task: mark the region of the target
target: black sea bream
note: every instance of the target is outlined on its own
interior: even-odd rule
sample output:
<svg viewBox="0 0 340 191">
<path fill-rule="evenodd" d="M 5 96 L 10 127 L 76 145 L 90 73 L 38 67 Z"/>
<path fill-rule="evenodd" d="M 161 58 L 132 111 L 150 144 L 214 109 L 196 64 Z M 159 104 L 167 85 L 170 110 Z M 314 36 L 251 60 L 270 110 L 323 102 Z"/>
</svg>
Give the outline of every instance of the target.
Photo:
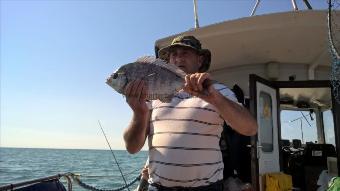
<svg viewBox="0 0 340 191">
<path fill-rule="evenodd" d="M 158 99 L 163 102 L 169 102 L 173 96 L 176 92 L 183 88 L 185 80 L 185 72 L 184 72 L 176 66 L 172 64 L 168 64 L 166 61 L 156 58 L 152 56 L 148 56 L 137 59 L 139 60 L 122 66 L 108 78 L 106 83 L 118 92 L 124 95 L 124 90 L 127 84 L 132 81 L 138 79 L 144 80 L 148 87 L 147 100 L 154 100 Z"/>
</svg>

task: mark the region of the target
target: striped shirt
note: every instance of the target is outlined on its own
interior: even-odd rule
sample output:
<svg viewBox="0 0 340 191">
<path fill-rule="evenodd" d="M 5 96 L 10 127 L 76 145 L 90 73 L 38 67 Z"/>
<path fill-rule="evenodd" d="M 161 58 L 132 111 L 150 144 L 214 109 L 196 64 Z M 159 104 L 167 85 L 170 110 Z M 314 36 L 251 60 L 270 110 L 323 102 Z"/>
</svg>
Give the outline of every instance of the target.
<svg viewBox="0 0 340 191">
<path fill-rule="evenodd" d="M 163 103 L 158 100 L 152 101 L 150 105 L 152 112 L 150 123 L 150 131 L 148 136 L 149 152 L 149 165 L 150 183 L 156 183 L 168 187 L 182 186 L 183 187 L 195 187 L 208 185 L 223 179 L 223 162 L 219 144 L 220 137 L 224 121 L 214 105 L 212 105 L 197 97 L 194 97 L 183 91 L 176 94 L 172 99 L 170 103 Z M 213 86 L 224 96 L 233 101 L 238 102 L 233 92 L 223 84 L 216 83 Z"/>
</svg>

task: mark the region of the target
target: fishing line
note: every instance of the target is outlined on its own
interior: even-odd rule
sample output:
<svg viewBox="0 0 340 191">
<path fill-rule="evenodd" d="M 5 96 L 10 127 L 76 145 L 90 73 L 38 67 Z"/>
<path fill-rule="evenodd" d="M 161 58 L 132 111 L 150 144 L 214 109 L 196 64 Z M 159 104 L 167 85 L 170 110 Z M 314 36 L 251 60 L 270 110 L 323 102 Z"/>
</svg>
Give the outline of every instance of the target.
<svg viewBox="0 0 340 191">
<path fill-rule="evenodd" d="M 131 191 L 130 190 L 127 183 L 125 178 L 120 167 L 118 162 L 113 151 L 107 138 L 105 133 L 99 120 L 98 121 L 99 125 L 104 136 L 109 147 L 113 157 L 117 165 L 121 175 L 123 179 L 127 189 L 129 190 L 127 191 Z"/>
</svg>

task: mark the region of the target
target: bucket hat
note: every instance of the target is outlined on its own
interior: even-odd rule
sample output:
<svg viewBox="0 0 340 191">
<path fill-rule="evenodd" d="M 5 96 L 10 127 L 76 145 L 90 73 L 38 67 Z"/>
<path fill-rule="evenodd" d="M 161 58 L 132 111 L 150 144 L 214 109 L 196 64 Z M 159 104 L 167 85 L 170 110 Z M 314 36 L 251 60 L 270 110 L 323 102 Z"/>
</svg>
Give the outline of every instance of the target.
<svg viewBox="0 0 340 191">
<path fill-rule="evenodd" d="M 158 51 L 159 58 L 169 61 L 169 54 L 172 48 L 173 49 L 175 47 L 187 47 L 192 49 L 196 51 L 199 55 L 203 55 L 204 59 L 203 60 L 202 65 L 199 70 L 199 72 L 205 72 L 209 69 L 211 60 L 211 52 L 207 49 L 203 49 L 199 40 L 193 36 L 178 36 L 174 38 L 171 44 L 163 48 Z"/>
</svg>

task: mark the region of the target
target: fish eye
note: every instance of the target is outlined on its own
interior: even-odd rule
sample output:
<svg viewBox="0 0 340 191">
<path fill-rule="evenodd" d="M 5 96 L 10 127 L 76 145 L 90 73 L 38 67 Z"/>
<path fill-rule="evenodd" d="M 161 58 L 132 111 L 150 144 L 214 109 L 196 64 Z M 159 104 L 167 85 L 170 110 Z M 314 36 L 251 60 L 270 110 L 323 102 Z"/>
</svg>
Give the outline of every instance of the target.
<svg viewBox="0 0 340 191">
<path fill-rule="evenodd" d="M 118 75 L 118 73 L 114 73 L 112 78 L 115 79 L 117 79 Z"/>
</svg>

